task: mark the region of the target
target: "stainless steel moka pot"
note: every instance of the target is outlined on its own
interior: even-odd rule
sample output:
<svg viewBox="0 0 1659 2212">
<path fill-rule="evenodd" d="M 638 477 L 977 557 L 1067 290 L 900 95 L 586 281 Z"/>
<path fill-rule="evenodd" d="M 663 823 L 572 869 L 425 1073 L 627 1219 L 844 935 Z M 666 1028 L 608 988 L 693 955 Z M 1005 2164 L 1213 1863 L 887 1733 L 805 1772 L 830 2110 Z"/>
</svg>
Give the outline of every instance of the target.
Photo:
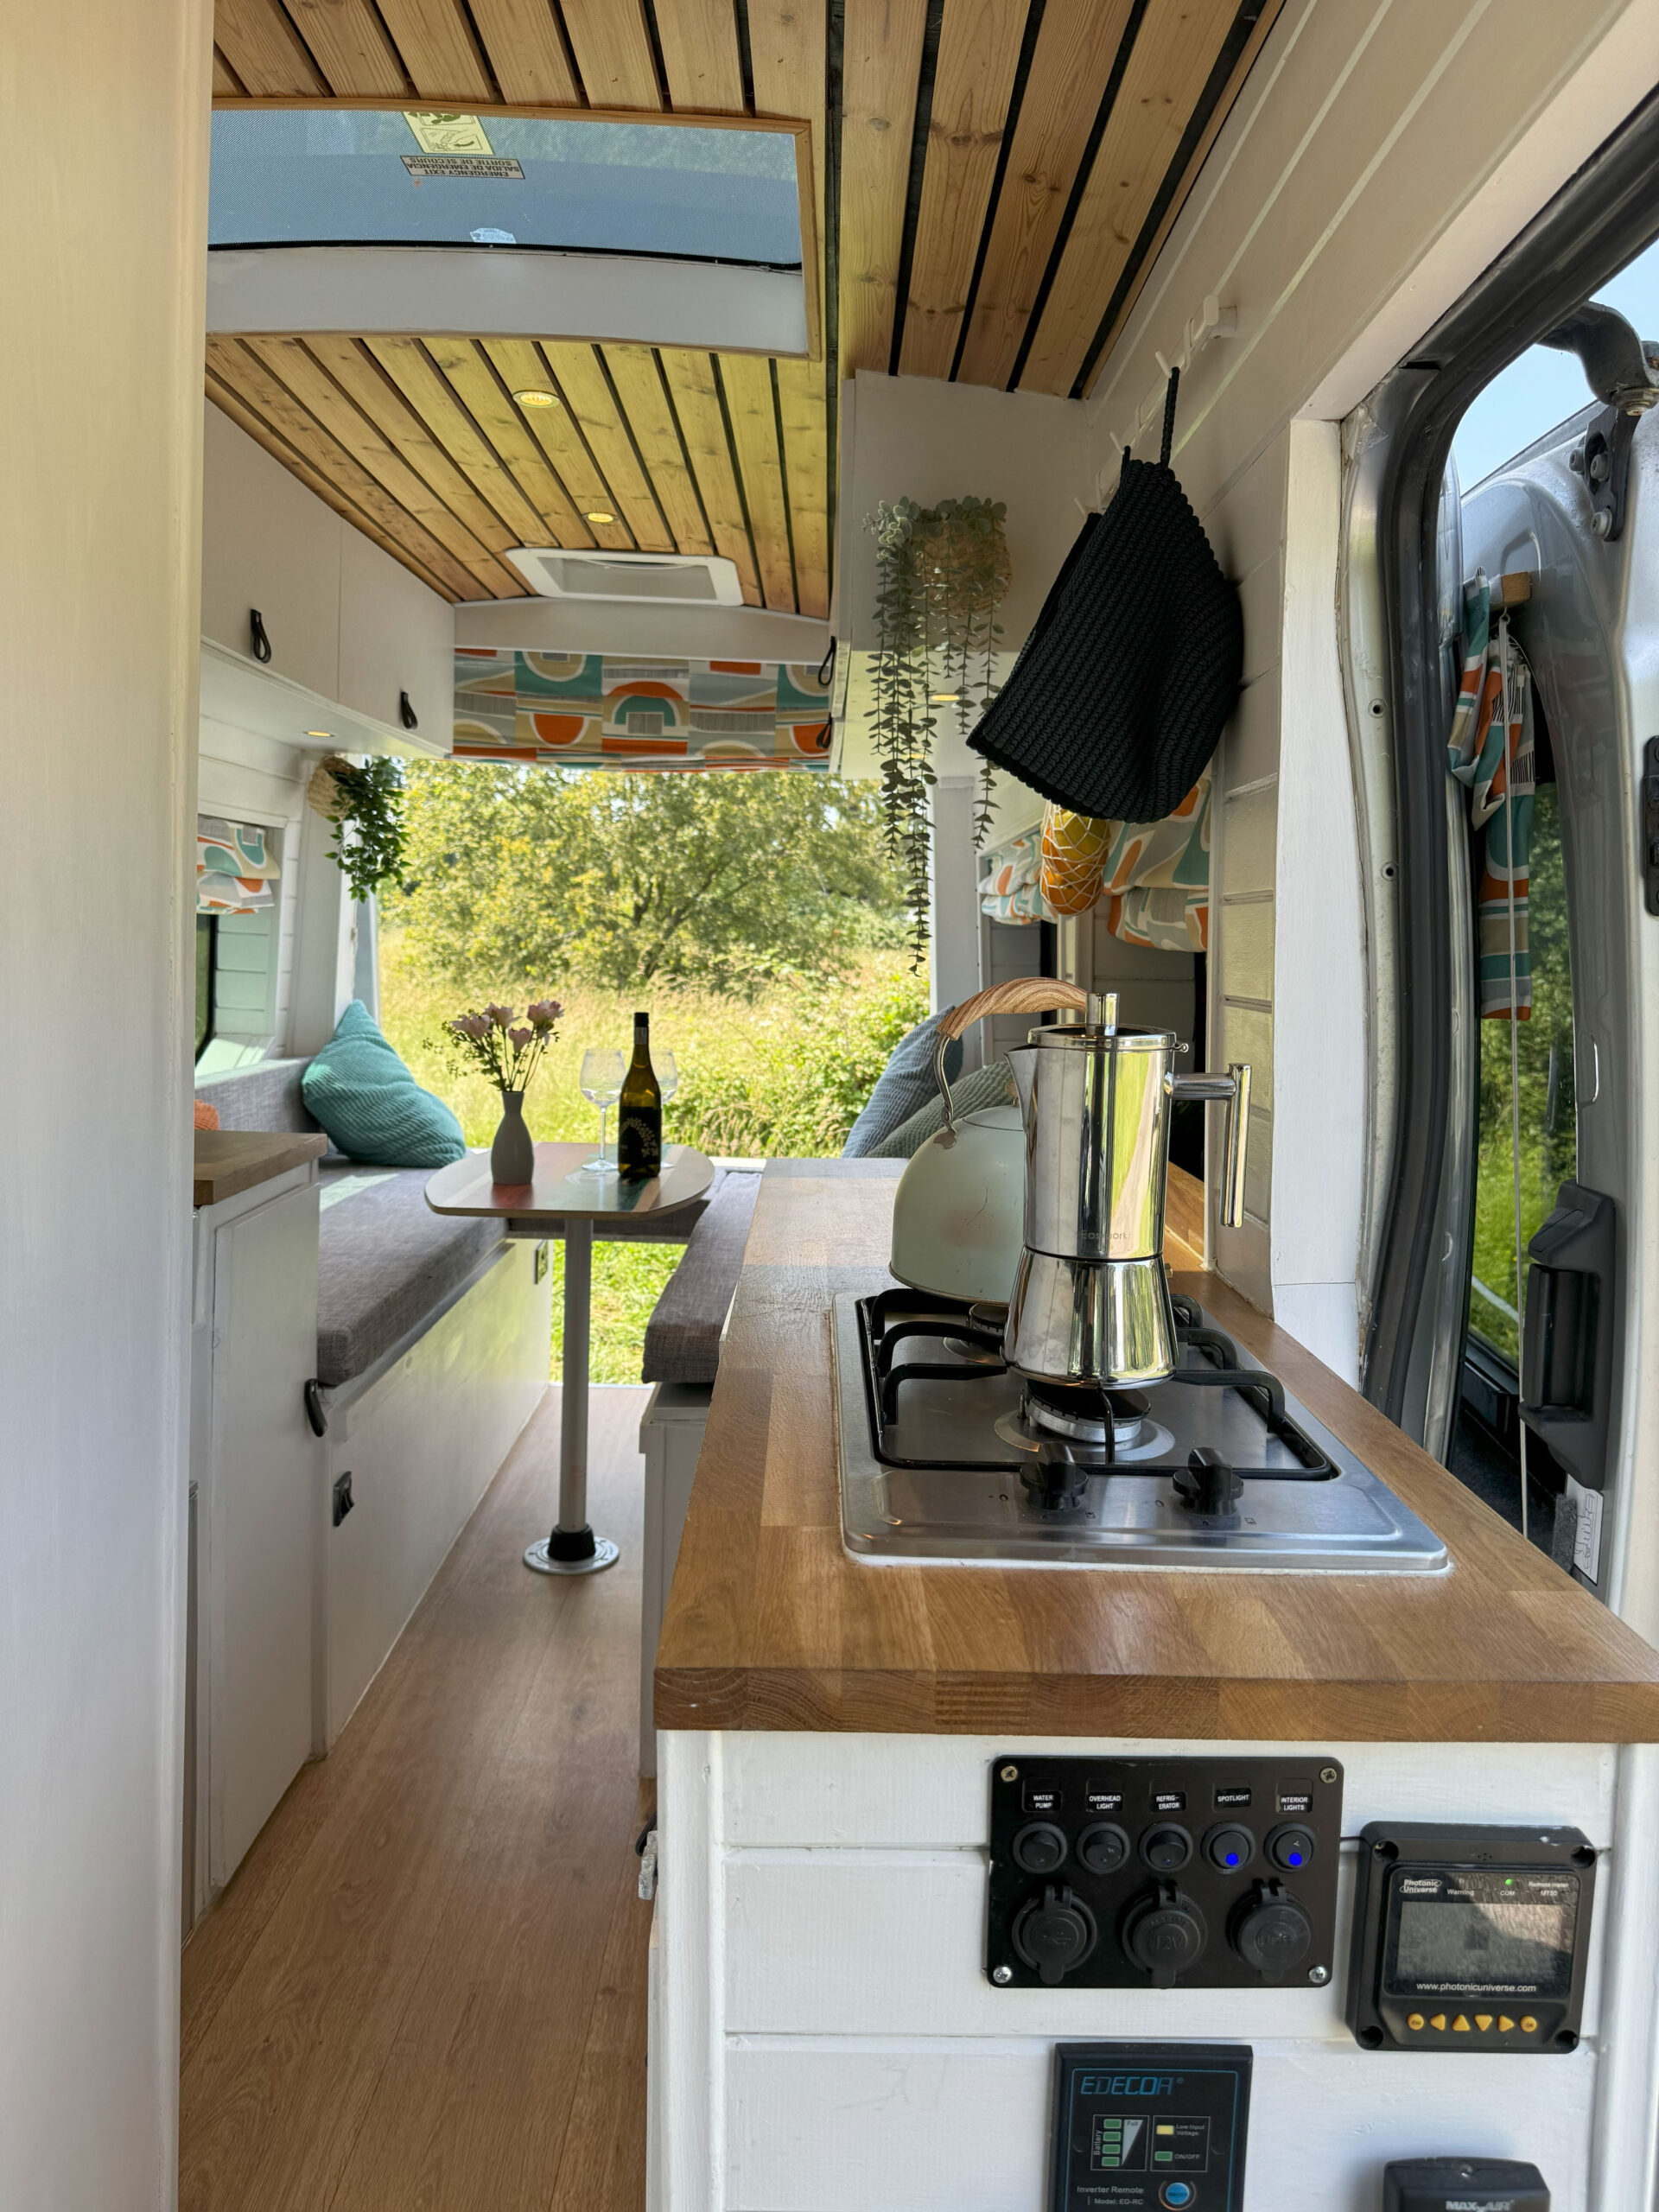
<svg viewBox="0 0 1659 2212">
<path fill-rule="evenodd" d="M 1177 1362 L 1174 1320 L 1162 1256 L 1171 1102 L 1175 1099 L 1225 1100 L 1228 1104 L 1223 1221 L 1236 1227 L 1243 1217 L 1250 1079 L 1249 1065 L 1232 1063 L 1226 1076 L 1176 1076 L 1171 1064 L 1179 1047 L 1173 1033 L 1118 1028 L 1116 996 L 1088 997 L 1083 1020 L 1032 1029 L 1027 1046 L 1007 1053 L 1020 1096 L 1025 1136 L 1024 1243 L 1011 1295 L 1004 1339 L 1006 1358 L 1020 1372 L 1056 1382 L 1127 1387 L 1161 1380 Z"/>
</svg>

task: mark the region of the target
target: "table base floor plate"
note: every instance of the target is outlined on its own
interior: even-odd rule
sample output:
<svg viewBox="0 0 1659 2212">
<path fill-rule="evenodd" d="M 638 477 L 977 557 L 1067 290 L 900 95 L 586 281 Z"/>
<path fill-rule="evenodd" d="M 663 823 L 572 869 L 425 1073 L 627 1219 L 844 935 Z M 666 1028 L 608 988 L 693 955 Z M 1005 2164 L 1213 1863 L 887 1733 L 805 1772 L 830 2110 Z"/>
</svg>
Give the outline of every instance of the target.
<svg viewBox="0 0 1659 2212">
<path fill-rule="evenodd" d="M 524 1554 L 524 1563 L 533 1571 L 550 1575 L 577 1575 L 594 1573 L 615 1565 L 620 1556 L 620 1548 L 612 1539 L 596 1538 L 594 1554 L 588 1558 L 571 1560 L 554 1560 L 550 1555 L 550 1537 L 543 1537 L 528 1547 Z"/>
</svg>

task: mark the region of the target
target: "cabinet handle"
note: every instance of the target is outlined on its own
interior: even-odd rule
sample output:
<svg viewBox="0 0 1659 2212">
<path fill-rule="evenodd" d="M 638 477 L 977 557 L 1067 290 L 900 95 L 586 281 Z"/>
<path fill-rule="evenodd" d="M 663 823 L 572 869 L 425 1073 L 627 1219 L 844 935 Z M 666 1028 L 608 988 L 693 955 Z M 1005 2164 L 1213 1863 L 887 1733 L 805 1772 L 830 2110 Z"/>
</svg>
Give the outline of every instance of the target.
<svg viewBox="0 0 1659 2212">
<path fill-rule="evenodd" d="M 418 717 L 406 690 L 400 692 L 399 717 L 403 728 L 412 732 L 418 728 Z"/>
<path fill-rule="evenodd" d="M 303 1395 L 307 1420 L 315 1435 L 320 1439 L 326 1435 L 327 1429 L 327 1417 L 324 1404 L 321 1387 L 316 1378 L 312 1378 L 304 1382 Z"/>
<path fill-rule="evenodd" d="M 272 658 L 272 647 L 259 610 L 251 608 L 249 613 L 249 626 L 252 655 L 260 664 L 269 664 Z"/>
</svg>

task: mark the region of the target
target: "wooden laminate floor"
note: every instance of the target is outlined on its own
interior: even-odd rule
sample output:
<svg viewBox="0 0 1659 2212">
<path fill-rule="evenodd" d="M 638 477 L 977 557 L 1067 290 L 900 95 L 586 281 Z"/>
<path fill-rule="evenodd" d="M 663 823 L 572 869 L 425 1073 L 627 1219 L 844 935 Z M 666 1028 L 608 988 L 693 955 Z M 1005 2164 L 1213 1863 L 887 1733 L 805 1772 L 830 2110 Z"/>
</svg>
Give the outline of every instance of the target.
<svg viewBox="0 0 1659 2212">
<path fill-rule="evenodd" d="M 559 1390 L 551 1389 L 329 1759 L 304 1769 L 183 1955 L 181 2212 L 639 2212 L 644 2199 L 645 1985 L 650 1908 L 638 1900 L 632 1843 L 650 1806 L 637 1776 L 642 1389 L 596 1389 L 592 1398 L 591 1520 L 623 1546 L 620 1565 L 594 1577 L 550 1580 L 524 1569 L 523 1546 L 551 1522 L 556 1501 Z"/>
</svg>

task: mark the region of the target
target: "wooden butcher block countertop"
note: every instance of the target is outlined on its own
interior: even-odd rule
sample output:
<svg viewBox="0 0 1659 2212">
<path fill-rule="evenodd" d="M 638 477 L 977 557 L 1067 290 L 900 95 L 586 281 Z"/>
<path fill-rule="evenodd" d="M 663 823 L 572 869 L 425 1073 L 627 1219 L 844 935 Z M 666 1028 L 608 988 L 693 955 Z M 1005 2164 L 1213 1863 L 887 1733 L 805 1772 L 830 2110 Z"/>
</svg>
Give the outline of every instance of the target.
<svg viewBox="0 0 1659 2212">
<path fill-rule="evenodd" d="M 196 1208 L 210 1206 L 321 1155 L 327 1150 L 328 1138 L 320 1132 L 256 1132 L 235 1130 L 196 1130 L 194 1136 L 194 1204 Z"/>
<path fill-rule="evenodd" d="M 1345 1385 L 1214 1275 L 1188 1271 L 1175 1279 L 1440 1535 L 1452 1571 L 1427 1576 L 987 1567 L 860 1562 L 841 1543 L 829 1323 L 834 1293 L 882 1287 L 897 1168 L 885 1162 L 780 1163 L 764 1178 L 731 1319 L 658 1656 L 656 1720 L 664 1728 L 1054 1734 L 1273 1740 L 1659 1741 L 1659 1656 Z"/>
</svg>

